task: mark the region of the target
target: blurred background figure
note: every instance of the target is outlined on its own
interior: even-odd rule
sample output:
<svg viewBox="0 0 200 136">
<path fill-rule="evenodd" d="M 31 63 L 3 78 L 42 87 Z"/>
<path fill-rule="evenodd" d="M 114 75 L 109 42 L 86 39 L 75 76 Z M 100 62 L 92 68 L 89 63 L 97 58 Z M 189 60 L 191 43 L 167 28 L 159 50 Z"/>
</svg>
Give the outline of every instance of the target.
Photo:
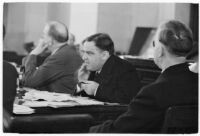
<svg viewBox="0 0 200 136">
<path fill-rule="evenodd" d="M 37 66 L 40 66 L 44 61 L 51 53 L 49 50 L 45 50 L 43 53 L 38 55 L 37 58 Z M 27 42 L 23 44 L 23 48 L 25 49 L 26 53 L 27 56 L 32 50 L 36 48 L 36 46 L 32 40 L 31 42 Z"/>
<path fill-rule="evenodd" d="M 198 47 L 198 43 L 196 42 L 193 47 L 191 51 L 192 52 L 189 52 L 186 58 L 187 60 L 195 62 L 190 64 L 192 65 L 189 66 L 189 68 L 190 70 L 195 73 L 198 73 L 199 65 L 198 67 L 199 63 L 199 57 L 198 52 L 199 48 Z"/>
<path fill-rule="evenodd" d="M 34 42 L 26 42 L 28 43 L 24 43 L 23 47 L 27 53 L 28 55 L 35 47 Z"/>
<path fill-rule="evenodd" d="M 75 89 L 76 84 L 77 84 L 75 76 L 75 72 L 80 66 L 82 62 L 81 58 L 80 57 L 77 52 L 73 49 L 73 46 L 69 46 L 67 43 L 68 39 L 68 28 L 62 23 L 55 21 L 53 21 L 46 24 L 43 30 L 43 34 L 39 41 L 37 46 L 33 49 L 27 57 L 23 59 L 23 66 L 25 67 L 25 71 L 23 77 L 24 86 L 52 92 L 64 93 L 73 94 Z M 50 51 L 51 54 L 47 57 L 43 63 L 37 68 L 37 57 L 47 51 Z"/>
</svg>

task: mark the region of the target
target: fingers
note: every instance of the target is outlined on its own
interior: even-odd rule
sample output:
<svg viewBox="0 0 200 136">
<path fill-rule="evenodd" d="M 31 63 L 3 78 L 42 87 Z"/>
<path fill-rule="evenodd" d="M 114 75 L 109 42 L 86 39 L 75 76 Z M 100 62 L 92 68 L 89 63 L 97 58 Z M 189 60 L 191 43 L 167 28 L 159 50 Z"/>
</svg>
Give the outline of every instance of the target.
<svg viewBox="0 0 200 136">
<path fill-rule="evenodd" d="M 86 64 L 83 63 L 81 66 L 80 71 L 87 72 Z"/>
<path fill-rule="evenodd" d="M 84 79 L 80 81 L 79 82 L 83 84 L 87 84 L 86 81 L 88 80 L 84 80 Z"/>
<path fill-rule="evenodd" d="M 89 81 L 87 80 L 83 82 L 86 84 L 90 84 L 97 83 L 93 81 Z"/>
</svg>

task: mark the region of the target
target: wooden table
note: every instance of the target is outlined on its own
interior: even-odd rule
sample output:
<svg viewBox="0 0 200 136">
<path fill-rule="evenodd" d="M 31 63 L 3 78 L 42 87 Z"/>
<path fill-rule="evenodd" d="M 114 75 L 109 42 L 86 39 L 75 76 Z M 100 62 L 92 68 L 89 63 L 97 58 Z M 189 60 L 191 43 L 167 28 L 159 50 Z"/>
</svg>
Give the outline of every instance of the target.
<svg viewBox="0 0 200 136">
<path fill-rule="evenodd" d="M 14 114 L 12 115 L 4 111 L 4 130 L 8 132 L 21 133 L 87 133 L 90 127 L 94 125 L 96 125 L 105 121 L 105 120 L 117 118 L 120 114 L 124 113 L 127 109 L 127 105 L 94 105 L 92 106 L 81 106 L 69 107 L 55 108 L 49 107 L 33 108 L 35 109 L 35 113 L 28 115 L 18 115 Z"/>
</svg>

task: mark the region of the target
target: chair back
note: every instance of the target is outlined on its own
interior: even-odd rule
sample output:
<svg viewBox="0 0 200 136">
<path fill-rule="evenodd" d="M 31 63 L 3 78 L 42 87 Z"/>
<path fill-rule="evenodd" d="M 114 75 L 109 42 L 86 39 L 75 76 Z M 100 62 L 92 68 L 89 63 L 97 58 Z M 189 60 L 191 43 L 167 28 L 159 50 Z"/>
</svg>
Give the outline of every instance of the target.
<svg viewBox="0 0 200 136">
<path fill-rule="evenodd" d="M 167 111 L 166 112 L 164 123 L 162 129 L 162 133 L 197 133 L 198 131 L 198 105 L 186 105 L 184 106 L 177 106 L 169 107 Z"/>
</svg>

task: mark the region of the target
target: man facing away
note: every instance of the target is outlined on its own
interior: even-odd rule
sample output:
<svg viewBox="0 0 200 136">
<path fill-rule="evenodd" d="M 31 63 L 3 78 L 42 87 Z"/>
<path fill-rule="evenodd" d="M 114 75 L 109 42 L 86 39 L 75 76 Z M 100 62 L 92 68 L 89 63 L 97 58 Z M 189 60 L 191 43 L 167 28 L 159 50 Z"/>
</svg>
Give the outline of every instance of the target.
<svg viewBox="0 0 200 136">
<path fill-rule="evenodd" d="M 134 67 L 129 63 L 125 60 L 123 60 L 118 57 L 114 55 L 114 44 L 109 35 L 103 33 L 99 33 L 90 36 L 84 40 L 82 50 L 82 58 L 84 62 L 80 69 L 78 73 L 79 83 L 80 90 L 83 90 L 82 94 L 85 93 L 85 95 L 96 99 L 102 101 L 110 102 L 114 102 L 128 104 L 132 97 L 136 95 L 140 88 L 140 82 L 138 76 Z"/>
<path fill-rule="evenodd" d="M 77 83 L 77 78 L 75 78 L 75 74 L 74 74 L 80 66 L 82 62 L 81 58 L 78 54 L 72 47 L 67 45 L 68 35 L 68 31 L 67 27 L 63 24 L 59 22 L 49 22 L 45 27 L 43 31 L 43 35 L 38 44 L 36 48 L 30 52 L 30 53 L 23 61 L 23 63 L 25 67 L 25 71 L 23 77 L 24 86 L 29 87 L 35 88 L 40 90 L 44 90 L 52 92 L 64 93 L 73 94 Z M 45 50 L 49 50 L 52 54 L 46 58 L 42 65 L 41 65 L 37 68 L 36 69 L 37 60 L 37 56 L 43 53 Z"/>
<path fill-rule="evenodd" d="M 137 95 L 131 102 L 129 105 L 127 112 L 126 112 L 113 121 L 107 121 L 100 125 L 90 128 L 90 132 L 103 133 L 160 133 L 164 119 L 165 113 L 167 109 L 171 106 L 184 105 L 198 105 L 198 78 L 197 74 L 191 72 L 188 67 L 185 57 L 192 48 L 193 40 L 191 31 L 181 22 L 172 20 L 173 21 L 168 21 L 163 24 L 159 26 L 155 38 L 153 42 L 154 51 L 154 60 L 157 65 L 162 69 L 162 73 L 155 82 L 147 86 L 143 87 Z"/>
</svg>

